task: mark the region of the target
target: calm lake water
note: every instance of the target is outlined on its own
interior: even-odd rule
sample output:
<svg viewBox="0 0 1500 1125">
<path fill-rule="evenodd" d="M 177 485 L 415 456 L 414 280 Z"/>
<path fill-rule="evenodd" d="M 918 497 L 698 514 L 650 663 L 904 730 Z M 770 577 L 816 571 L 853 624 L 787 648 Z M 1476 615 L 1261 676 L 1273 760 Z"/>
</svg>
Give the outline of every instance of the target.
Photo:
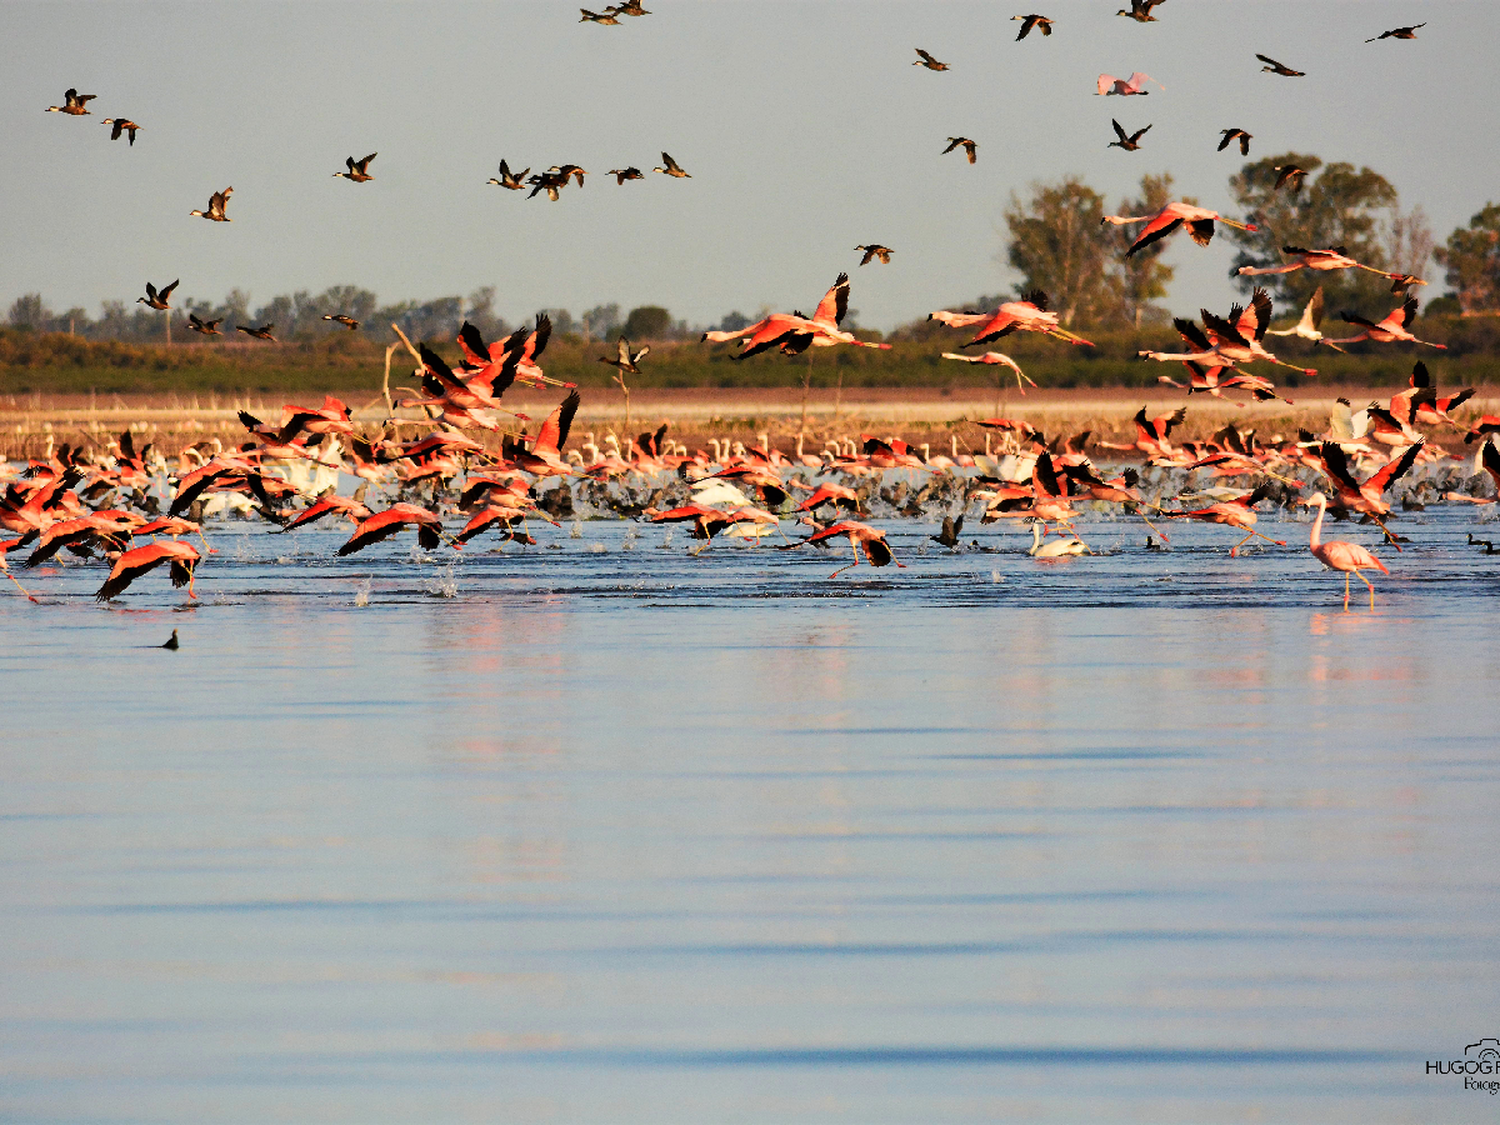
<svg viewBox="0 0 1500 1125">
<path fill-rule="evenodd" d="M 941 550 L 920 521 L 886 523 L 903 569 L 826 574 L 849 557 L 719 544 L 693 559 L 685 535 L 607 520 L 538 531 L 544 547 L 421 557 L 402 539 L 337 560 L 343 529 L 276 535 L 243 523 L 216 530 L 193 608 L 155 572 L 111 606 L 96 606 L 97 564 L 23 576 L 47 605 L 0 590 L 0 663 L 6 687 L 0 826 L 0 1118 L 36 1122 L 1413 1122 L 1494 1120 L 1500 1099 L 1423 1070 L 1500 1029 L 1500 560 L 1466 544 L 1468 531 L 1500 540 L 1493 513 L 1455 506 L 1402 517 L 1402 555 L 1366 527 L 1333 526 L 1387 560 L 1374 611 L 1306 553 L 1307 524 L 1267 513 L 1261 528 L 1292 543 L 1230 558 L 1228 528 L 1172 526 L 1172 552 L 1148 551 L 1139 521 L 1088 519 L 1078 529 L 1103 555 L 1045 565 L 1026 557 L 1022 528 L 972 529 L 994 552 Z M 181 650 L 156 649 L 176 627 Z"/>
</svg>

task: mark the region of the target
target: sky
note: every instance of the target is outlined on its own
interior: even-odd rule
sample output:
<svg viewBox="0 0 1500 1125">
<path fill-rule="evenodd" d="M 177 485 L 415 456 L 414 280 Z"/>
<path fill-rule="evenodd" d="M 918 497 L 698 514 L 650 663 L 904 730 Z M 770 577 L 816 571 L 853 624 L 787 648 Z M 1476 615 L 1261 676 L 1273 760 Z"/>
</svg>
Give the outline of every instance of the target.
<svg viewBox="0 0 1500 1125">
<path fill-rule="evenodd" d="M 714 325 L 729 311 L 810 309 L 840 271 L 850 272 L 859 324 L 884 330 L 1018 283 L 1002 259 L 1010 194 L 1075 173 L 1114 204 L 1135 193 L 1143 173 L 1171 172 L 1179 192 L 1236 218 L 1227 180 L 1245 161 L 1236 147 L 1216 153 L 1221 128 L 1243 127 L 1254 135 L 1250 159 L 1291 151 L 1372 167 L 1397 186 L 1404 207 L 1423 206 L 1439 242 L 1500 193 L 1500 147 L 1493 143 L 1500 3 L 1361 0 L 1167 0 L 1145 26 L 1113 14 L 1126 0 L 954 0 L 649 0 L 650 14 L 612 27 L 579 22 L 579 8 L 563 2 L 33 3 L 5 0 L 0 41 L 0 309 L 35 291 L 55 310 L 137 298 L 146 284 L 182 279 L 174 304 L 248 290 L 252 308 L 280 294 L 350 283 L 374 291 L 384 304 L 496 289 L 496 311 L 514 323 L 543 308 L 660 305 L 688 324 Z M 1179 234 L 1164 259 L 1178 270 L 1165 305 L 1187 315 L 1235 300 L 1227 238 L 1200 249 Z M 513 170 L 575 162 L 590 174 L 556 203 L 484 184 L 504 157 Z M 1096 76 L 1138 71 L 1160 80 L 1147 98 L 1096 97 Z M 98 95 L 87 118 L 43 112 L 70 87 Z M 1031 3 L 1056 21 L 1052 37 L 1014 38 Z M 1109 147 L 1112 116 L 1130 131 L 1153 124 L 1137 153 Z M 142 124 L 135 146 L 109 141 L 102 119 L 119 115 Z M 188 216 L 232 184 L 228 225 Z M 895 249 L 891 265 L 858 267 L 854 245 L 877 241 Z M 372 183 L 354 184 L 332 174 L 372 151 Z M 940 150 L 956 134 L 979 141 L 977 165 Z M 1261 73 L 1258 51 L 1308 73 L 1297 80 Z M 1417 40 L 1363 43 L 1386 29 L 1422 21 Z M 942 74 L 911 65 L 919 46 L 951 65 Z M 665 149 L 693 178 L 652 174 Z M 634 164 L 647 179 L 617 186 L 606 170 Z M 1435 264 L 1428 298 L 1444 290 Z"/>
</svg>

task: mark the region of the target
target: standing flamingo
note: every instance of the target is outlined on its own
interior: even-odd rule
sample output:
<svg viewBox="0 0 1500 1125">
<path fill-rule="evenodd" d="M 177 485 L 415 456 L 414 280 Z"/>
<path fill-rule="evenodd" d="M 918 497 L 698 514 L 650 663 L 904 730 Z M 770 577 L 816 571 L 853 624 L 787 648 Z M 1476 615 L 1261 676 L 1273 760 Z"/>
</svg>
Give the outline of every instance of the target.
<svg viewBox="0 0 1500 1125">
<path fill-rule="evenodd" d="M 1360 570 L 1377 569 L 1384 574 L 1389 574 L 1387 568 L 1365 548 L 1351 542 L 1334 540 L 1326 543 L 1321 542 L 1321 528 L 1327 505 L 1327 498 L 1321 493 L 1315 493 L 1301 503 L 1318 508 L 1318 514 L 1311 528 L 1309 546 L 1311 553 L 1329 568 L 1345 572 L 1346 580 L 1344 607 L 1348 610 L 1350 595 L 1350 574 L 1357 574 L 1370 590 L 1370 607 L 1374 609 L 1374 594 L 1373 585 Z"/>
</svg>

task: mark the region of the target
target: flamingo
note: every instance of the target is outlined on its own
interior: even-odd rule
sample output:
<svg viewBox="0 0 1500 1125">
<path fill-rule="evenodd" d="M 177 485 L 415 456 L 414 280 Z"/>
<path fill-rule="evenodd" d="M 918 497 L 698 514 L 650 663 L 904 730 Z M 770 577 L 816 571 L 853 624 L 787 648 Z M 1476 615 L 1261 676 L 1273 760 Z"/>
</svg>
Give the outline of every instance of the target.
<svg viewBox="0 0 1500 1125">
<path fill-rule="evenodd" d="M 191 211 L 190 215 L 217 222 L 232 222 L 225 213 L 228 197 L 235 191 L 231 185 L 220 192 L 213 193 L 207 211 L 195 210 Z"/>
<path fill-rule="evenodd" d="M 1237 229 L 1254 232 L 1258 229 L 1254 224 L 1240 222 L 1224 217 L 1217 212 L 1176 200 L 1168 204 L 1154 215 L 1137 217 L 1105 216 L 1100 221 L 1118 226 L 1144 222 L 1148 224 L 1126 253 L 1128 259 L 1138 251 L 1173 232 L 1183 223 L 1187 223 L 1193 240 L 1200 246 L 1207 246 L 1212 239 L 1216 220 Z"/>
<path fill-rule="evenodd" d="M 361 521 L 352 536 L 335 553 L 342 558 L 395 534 L 408 525 L 417 527 L 419 543 L 424 550 L 434 550 L 441 541 L 441 519 L 433 512 L 411 503 L 398 503 Z"/>
<path fill-rule="evenodd" d="M 832 578 L 859 565 L 859 550 L 863 550 L 871 567 L 883 567 L 893 562 L 901 569 L 906 566 L 895 559 L 885 539 L 885 533 L 869 525 L 851 520 L 844 520 L 817 531 L 812 535 L 780 549 L 792 549 L 811 543 L 818 543 L 843 535 L 848 535 L 853 553 L 853 562 L 834 571 L 828 577 Z"/>
<path fill-rule="evenodd" d="M 94 596 L 101 602 L 116 598 L 135 580 L 162 563 L 169 563 L 171 582 L 174 587 L 188 586 L 189 598 L 196 598 L 194 590 L 195 569 L 201 557 L 194 546 L 175 540 L 164 542 L 157 542 L 124 552 L 115 563 L 108 577 Z"/>
<path fill-rule="evenodd" d="M 518 468 L 539 477 L 572 475 L 572 469 L 561 457 L 561 449 L 567 442 L 571 426 L 582 399 L 575 389 L 543 422 L 529 450 L 517 449 L 508 459 Z"/>
<path fill-rule="evenodd" d="M 123 133 L 128 133 L 128 143 L 132 148 L 136 137 L 136 133 L 141 127 L 132 120 L 125 118 L 104 119 L 101 124 L 112 127 L 110 140 L 114 141 L 119 139 Z"/>
<path fill-rule="evenodd" d="M 346 158 L 347 171 L 333 173 L 334 178 L 342 177 L 357 183 L 372 181 L 374 177 L 368 174 L 367 166 L 379 153 L 372 153 L 357 162 L 352 156 Z"/>
<path fill-rule="evenodd" d="M 1146 81 L 1157 82 L 1149 76 L 1140 72 L 1134 72 L 1126 79 L 1116 78 L 1107 74 L 1100 74 L 1097 81 L 1096 95 L 1110 95 L 1129 96 L 1150 94 L 1144 87 Z M 1164 92 L 1165 88 L 1158 82 L 1156 83 Z"/>
<path fill-rule="evenodd" d="M 1259 537 L 1274 545 L 1285 546 L 1286 542 L 1274 540 L 1253 529 L 1258 519 L 1253 506 L 1267 495 L 1269 487 L 1263 484 L 1252 492 L 1210 505 L 1205 508 L 1187 511 L 1163 512 L 1165 516 L 1172 518 L 1184 518 L 1227 525 L 1248 533 L 1229 552 L 1232 558 L 1251 538 Z"/>
<path fill-rule="evenodd" d="M 973 356 L 955 353 L 942 353 L 942 358 L 963 361 L 971 364 L 1002 365 L 1011 369 L 1016 374 L 1019 393 L 1025 394 L 1022 381 L 1036 387 L 1035 382 L 1026 376 L 1018 364 L 1009 356 L 999 352 L 987 351 L 981 355 Z"/>
<path fill-rule="evenodd" d="M 1353 337 L 1338 339 L 1323 338 L 1320 343 L 1334 346 L 1338 351 L 1338 345 L 1355 343 L 1367 340 L 1382 343 L 1402 341 L 1419 343 L 1446 351 L 1447 345 L 1418 339 L 1405 327 L 1416 318 L 1418 303 L 1416 297 L 1408 297 L 1401 306 L 1391 312 L 1378 324 L 1355 313 L 1344 311 L 1339 316 L 1347 323 L 1364 326 L 1365 331 Z"/>
<path fill-rule="evenodd" d="M 1016 331 L 1033 331 L 1057 337 L 1079 345 L 1093 347 L 1092 343 L 1060 327 L 1058 314 L 1048 310 L 1049 299 L 1044 291 L 1036 289 L 1023 295 L 1019 300 L 1001 303 L 993 314 L 952 313 L 945 310 L 930 313 L 928 318 L 955 327 L 978 325 L 975 336 L 963 346 L 985 343 Z"/>
<path fill-rule="evenodd" d="M 1382 520 L 1392 508 L 1383 498 L 1384 492 L 1411 468 L 1424 445 L 1420 438 L 1362 483 L 1352 473 L 1342 446 L 1336 442 L 1325 441 L 1318 447 L 1324 470 L 1337 492 L 1340 504 L 1349 509 L 1367 515 L 1380 529 L 1399 552 L 1401 547 Z"/>
<path fill-rule="evenodd" d="M 1282 252 L 1295 260 L 1279 266 L 1265 267 L 1244 266 L 1238 269 L 1237 274 L 1244 276 L 1253 276 L 1290 273 L 1304 268 L 1317 272 L 1357 268 L 1390 279 L 1395 279 L 1403 276 L 1361 264 L 1348 256 L 1343 246 L 1323 249 L 1308 249 L 1292 246 L 1282 246 Z"/>
<path fill-rule="evenodd" d="M 1323 543 L 1321 539 L 1322 524 L 1328 501 L 1322 493 L 1315 493 L 1300 503 L 1319 508 L 1310 532 L 1309 549 L 1318 560 L 1331 569 L 1342 571 L 1346 574 L 1344 609 L 1348 609 L 1350 597 L 1350 574 L 1356 574 L 1369 587 L 1371 610 L 1374 608 L 1374 586 L 1361 570 L 1378 570 L 1384 574 L 1390 574 L 1385 565 L 1365 548 L 1353 543 L 1337 540 Z"/>
<path fill-rule="evenodd" d="M 860 340 L 852 333 L 841 330 L 838 326 L 847 312 L 850 285 L 847 273 L 841 272 L 820 301 L 810 319 L 797 312 L 790 314 L 775 314 L 737 331 L 706 331 L 701 337 L 701 341 L 724 342 L 738 338 L 744 338 L 744 347 L 734 358 L 742 359 L 777 346 L 794 355 L 809 346 L 827 347 L 842 344 L 888 351 L 893 345 Z"/>
</svg>

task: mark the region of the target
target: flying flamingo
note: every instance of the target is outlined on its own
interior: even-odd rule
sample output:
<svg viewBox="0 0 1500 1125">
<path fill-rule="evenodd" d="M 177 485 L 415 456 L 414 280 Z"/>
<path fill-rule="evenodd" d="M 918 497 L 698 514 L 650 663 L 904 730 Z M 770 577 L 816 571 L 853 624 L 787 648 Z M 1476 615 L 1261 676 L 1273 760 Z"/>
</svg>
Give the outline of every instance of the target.
<svg viewBox="0 0 1500 1125">
<path fill-rule="evenodd" d="M 943 358 L 963 361 L 971 364 L 1002 365 L 1012 370 L 1017 377 L 1018 389 L 1021 394 L 1025 394 L 1022 381 L 1036 387 L 1035 382 L 1028 377 L 1011 357 L 1000 352 L 988 351 L 981 355 L 972 356 L 955 353 L 942 353 Z"/>
<path fill-rule="evenodd" d="M 1251 493 L 1197 510 L 1161 513 L 1172 518 L 1186 518 L 1232 526 L 1247 533 L 1243 539 L 1230 549 L 1231 558 L 1252 538 L 1259 537 L 1274 545 L 1285 546 L 1286 542 L 1273 540 L 1253 529 L 1258 517 L 1252 507 L 1267 495 L 1268 487 L 1263 485 Z"/>
<path fill-rule="evenodd" d="M 1217 212 L 1175 200 L 1154 215 L 1136 217 L 1104 216 L 1101 221 L 1119 226 L 1143 222 L 1148 224 L 1126 253 L 1127 258 L 1149 245 L 1173 232 L 1183 223 L 1187 223 L 1193 240 L 1200 246 L 1207 246 L 1213 237 L 1216 220 L 1239 230 L 1254 231 L 1258 229 L 1254 224 L 1240 222 L 1224 217 Z"/>
<path fill-rule="evenodd" d="M 1415 342 L 1446 351 L 1447 345 L 1418 339 L 1405 327 L 1415 319 L 1419 303 L 1415 297 L 1408 297 L 1403 303 L 1377 324 L 1355 313 L 1341 312 L 1340 316 L 1345 322 L 1365 327 L 1365 331 L 1353 337 L 1338 339 L 1323 338 L 1320 343 L 1335 347 L 1367 340 L 1374 342 L 1387 343 L 1398 341 Z"/>
<path fill-rule="evenodd" d="M 426 550 L 434 550 L 440 542 L 442 530 L 440 518 L 430 510 L 405 502 L 395 504 L 361 522 L 351 537 L 335 553 L 341 557 L 354 553 L 395 534 L 408 525 L 417 526 L 419 543 Z"/>
<path fill-rule="evenodd" d="M 1324 314 L 1324 298 L 1323 289 L 1320 285 L 1314 292 L 1304 309 L 1298 323 L 1289 329 L 1277 330 L 1268 330 L 1267 335 L 1282 336 L 1294 335 L 1317 342 L 1323 338 L 1320 328 Z"/>
<path fill-rule="evenodd" d="M 1097 81 L 1097 95 L 1116 95 L 1125 96 L 1150 94 L 1144 87 L 1146 81 L 1157 82 L 1145 73 L 1135 72 L 1130 75 L 1128 79 L 1119 79 L 1107 74 L 1100 74 Z M 1164 92 L 1165 88 L 1158 82 L 1156 83 Z"/>
<path fill-rule="evenodd" d="M 1282 246 L 1282 252 L 1295 260 L 1284 265 L 1269 267 L 1242 266 L 1236 273 L 1243 276 L 1253 276 L 1290 273 L 1304 268 L 1315 271 L 1327 271 L 1357 268 L 1393 280 L 1403 276 L 1364 265 L 1349 257 L 1342 246 L 1324 249 L 1308 249 L 1292 246 Z"/>
<path fill-rule="evenodd" d="M 1357 574 L 1369 588 L 1371 609 L 1375 608 L 1373 583 L 1360 572 L 1364 570 L 1378 570 L 1388 575 L 1388 569 L 1364 547 L 1345 541 L 1321 542 L 1321 530 L 1328 500 L 1322 493 L 1315 493 L 1301 503 L 1318 508 L 1318 514 L 1311 528 L 1309 546 L 1311 553 L 1330 569 L 1342 571 L 1346 574 L 1344 609 L 1348 610 L 1350 595 L 1350 574 Z"/>
<path fill-rule="evenodd" d="M 1389 542 L 1401 551 L 1399 544 L 1381 519 L 1391 511 L 1391 505 L 1384 500 L 1383 495 L 1388 488 L 1411 468 L 1422 448 L 1420 440 L 1409 446 L 1382 469 L 1362 483 L 1353 476 L 1342 446 L 1336 442 L 1324 441 L 1319 449 L 1325 472 L 1338 494 L 1339 503 L 1349 509 L 1366 515 L 1379 526 Z"/>
<path fill-rule="evenodd" d="M 200 560 L 199 552 L 191 545 L 175 540 L 157 542 L 124 552 L 115 563 L 108 577 L 96 594 L 96 599 L 101 602 L 115 598 L 135 580 L 162 563 L 169 563 L 171 580 L 173 587 L 188 586 L 189 598 L 196 598 L 193 588 L 196 566 Z"/>
<path fill-rule="evenodd" d="M 21 538 L 0 543 L 0 571 L 33 603 L 39 604 L 38 599 L 27 590 L 9 571 L 6 555 L 10 550 L 19 548 L 22 543 Z"/>
<path fill-rule="evenodd" d="M 1048 310 L 1048 297 L 1044 291 L 1037 289 L 1024 294 L 1019 300 L 1001 303 L 994 313 L 985 314 L 957 313 L 941 310 L 929 314 L 928 318 L 955 328 L 978 325 L 975 336 L 963 346 L 985 343 L 1016 331 L 1033 331 L 1057 337 L 1079 345 L 1093 347 L 1092 343 L 1059 327 L 1059 314 Z"/>
</svg>

